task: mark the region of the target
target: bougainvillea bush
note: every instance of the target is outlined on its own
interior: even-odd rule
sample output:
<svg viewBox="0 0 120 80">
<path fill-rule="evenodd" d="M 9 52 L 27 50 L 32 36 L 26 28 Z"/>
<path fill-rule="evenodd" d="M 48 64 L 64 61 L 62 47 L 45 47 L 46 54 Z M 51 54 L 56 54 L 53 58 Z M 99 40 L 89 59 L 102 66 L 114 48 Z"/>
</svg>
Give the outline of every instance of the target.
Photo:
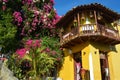
<svg viewBox="0 0 120 80">
<path fill-rule="evenodd" d="M 9 44 L 12 44 L 14 46 L 9 40 L 13 39 L 15 41 L 14 39 L 17 39 L 17 41 L 23 39 L 24 37 L 31 38 L 39 38 L 45 36 L 54 36 L 58 33 L 56 33 L 57 30 L 55 25 L 56 23 L 60 18 L 57 14 L 55 9 L 53 8 L 54 2 L 53 0 L 0 0 L 0 32 L 0 43 L 5 45 L 1 45 L 3 48 L 5 52 L 9 46 Z M 8 42 L 7 43 L 7 44 L 4 43 Z M 2 32 L 5 31 L 4 33 Z M 7 50 L 6 52 L 8 52 Z"/>
<path fill-rule="evenodd" d="M 53 70 L 59 67 L 63 60 L 62 56 L 59 43 L 58 30 L 55 25 L 56 23 L 60 18 L 57 14 L 55 9 L 53 8 L 54 2 L 54 0 L 0 0 L 0 47 L 2 47 L 2 53 L 14 53 L 9 58 L 8 63 L 8 67 L 14 72 L 15 76 L 22 80 L 25 78 L 32 77 L 36 79 L 34 80 L 37 80 L 37 78 L 41 78 L 41 76 L 51 75 L 52 71 Z"/>
</svg>

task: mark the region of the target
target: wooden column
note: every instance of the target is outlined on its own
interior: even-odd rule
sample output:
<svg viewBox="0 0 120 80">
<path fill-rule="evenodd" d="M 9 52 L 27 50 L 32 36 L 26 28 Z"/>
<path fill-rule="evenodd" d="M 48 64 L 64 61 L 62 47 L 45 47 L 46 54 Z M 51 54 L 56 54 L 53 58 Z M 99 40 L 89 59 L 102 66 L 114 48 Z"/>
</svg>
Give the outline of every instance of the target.
<svg viewBox="0 0 120 80">
<path fill-rule="evenodd" d="M 78 12 L 77 16 L 78 24 L 78 30 L 77 30 L 79 34 L 80 30 L 80 16 Z"/>
<path fill-rule="evenodd" d="M 78 27 L 80 27 L 80 17 L 78 12 L 77 17 L 78 23 Z"/>
<path fill-rule="evenodd" d="M 119 31 L 117 22 L 115 22 L 113 26 L 116 27 L 117 33 L 117 38 L 119 35 Z"/>
<path fill-rule="evenodd" d="M 97 18 L 96 11 L 94 11 L 95 23 L 97 26 Z"/>
<path fill-rule="evenodd" d="M 78 24 L 78 21 L 76 15 L 74 15 L 74 23 L 73 21 L 74 26 L 78 26 L 77 22 Z"/>
<path fill-rule="evenodd" d="M 98 31 L 98 27 L 97 18 L 96 11 L 94 11 L 95 23 L 96 26 L 95 27 L 96 31 Z"/>
</svg>

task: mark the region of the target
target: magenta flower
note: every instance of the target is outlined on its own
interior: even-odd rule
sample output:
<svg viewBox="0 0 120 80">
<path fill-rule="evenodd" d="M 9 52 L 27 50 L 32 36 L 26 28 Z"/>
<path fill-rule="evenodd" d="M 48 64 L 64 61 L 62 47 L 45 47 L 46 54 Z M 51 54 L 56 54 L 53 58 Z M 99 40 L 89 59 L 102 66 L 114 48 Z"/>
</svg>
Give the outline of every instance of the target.
<svg viewBox="0 0 120 80">
<path fill-rule="evenodd" d="M 25 44 L 29 47 L 31 47 L 31 46 L 33 42 L 34 41 L 30 39 L 28 40 L 27 40 Z"/>
<path fill-rule="evenodd" d="M 3 12 L 6 8 L 6 6 L 4 4 L 2 7 Z"/>
<path fill-rule="evenodd" d="M 32 33 L 30 32 L 32 32 L 31 28 L 28 32 Z"/>
<path fill-rule="evenodd" d="M 52 51 L 52 55 L 55 55 L 56 53 L 56 51 Z"/>
<path fill-rule="evenodd" d="M 54 0 L 50 0 L 51 3 L 54 4 Z"/>
<path fill-rule="evenodd" d="M 34 35 L 37 37 L 40 35 L 38 34 Z"/>
<path fill-rule="evenodd" d="M 34 45 L 33 43 L 33 47 L 36 47 L 34 48 L 39 47 L 40 47 L 40 42 L 42 41 L 39 40 L 35 40 Z"/>
<path fill-rule="evenodd" d="M 39 14 L 39 12 L 38 11 L 34 11 L 34 16 L 38 16 Z"/>
<path fill-rule="evenodd" d="M 23 36 L 26 34 L 22 33 L 19 35 Z"/>
<path fill-rule="evenodd" d="M 62 59 L 59 57 L 58 56 L 57 61 L 60 61 Z"/>
<path fill-rule="evenodd" d="M 32 0 L 22 0 L 22 3 L 25 4 L 29 5 L 34 1 Z"/>
<path fill-rule="evenodd" d="M 27 50 L 24 48 L 20 49 L 19 48 L 16 52 L 19 56 L 21 58 L 25 56 Z"/>
<path fill-rule="evenodd" d="M 45 51 L 47 52 L 50 52 L 50 49 L 48 48 L 47 47 Z"/>
<path fill-rule="evenodd" d="M 40 40 L 35 40 L 35 43 L 39 44 L 40 42 Z"/>
<path fill-rule="evenodd" d="M 8 2 L 8 0 L 3 0 L 3 2 Z"/>
<path fill-rule="evenodd" d="M 21 24 L 23 20 L 21 16 L 21 13 L 16 11 L 13 13 L 13 15 L 15 22 L 19 23 L 16 25 L 20 26 L 20 24 Z"/>
<path fill-rule="evenodd" d="M 35 27 L 36 25 L 36 23 L 34 22 L 32 22 L 32 26 Z"/>
<path fill-rule="evenodd" d="M 38 23 L 36 22 L 38 22 L 37 16 L 34 20 L 34 22 Z"/>
<path fill-rule="evenodd" d="M 30 5 L 33 1 L 34 0 L 27 0 L 27 4 Z"/>
</svg>

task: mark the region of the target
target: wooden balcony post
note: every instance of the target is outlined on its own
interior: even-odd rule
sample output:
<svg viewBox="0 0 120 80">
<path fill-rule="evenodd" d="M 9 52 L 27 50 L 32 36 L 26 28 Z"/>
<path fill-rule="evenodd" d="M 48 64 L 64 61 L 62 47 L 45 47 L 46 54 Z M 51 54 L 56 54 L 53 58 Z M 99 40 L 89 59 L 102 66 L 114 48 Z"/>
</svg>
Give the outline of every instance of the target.
<svg viewBox="0 0 120 80">
<path fill-rule="evenodd" d="M 77 29 L 79 35 L 80 29 L 80 16 L 78 12 L 77 16 L 78 22 L 78 31 Z"/>
<path fill-rule="evenodd" d="M 78 22 L 78 27 L 80 27 L 80 17 L 78 12 L 77 16 Z"/>
<path fill-rule="evenodd" d="M 117 31 L 117 38 L 119 35 L 119 31 L 117 22 L 114 26 L 116 27 Z"/>
<path fill-rule="evenodd" d="M 97 32 L 98 30 L 97 18 L 96 11 L 94 9 L 94 11 L 95 23 L 96 27 L 95 28 Z"/>
<path fill-rule="evenodd" d="M 96 11 L 94 11 L 95 22 L 97 26 L 97 18 Z"/>
<path fill-rule="evenodd" d="M 75 27 L 78 26 L 78 22 L 77 17 L 78 16 L 74 15 L 74 19 L 73 23 Z"/>
</svg>

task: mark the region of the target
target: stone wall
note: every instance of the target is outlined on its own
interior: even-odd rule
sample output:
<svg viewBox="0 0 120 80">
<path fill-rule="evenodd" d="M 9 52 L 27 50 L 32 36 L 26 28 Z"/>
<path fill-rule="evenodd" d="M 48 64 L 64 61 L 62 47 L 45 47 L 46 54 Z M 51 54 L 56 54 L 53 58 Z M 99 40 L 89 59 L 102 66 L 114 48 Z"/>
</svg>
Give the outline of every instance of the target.
<svg viewBox="0 0 120 80">
<path fill-rule="evenodd" d="M 13 76 L 13 72 L 8 69 L 0 59 L 0 80 L 19 80 L 17 78 Z"/>
</svg>

